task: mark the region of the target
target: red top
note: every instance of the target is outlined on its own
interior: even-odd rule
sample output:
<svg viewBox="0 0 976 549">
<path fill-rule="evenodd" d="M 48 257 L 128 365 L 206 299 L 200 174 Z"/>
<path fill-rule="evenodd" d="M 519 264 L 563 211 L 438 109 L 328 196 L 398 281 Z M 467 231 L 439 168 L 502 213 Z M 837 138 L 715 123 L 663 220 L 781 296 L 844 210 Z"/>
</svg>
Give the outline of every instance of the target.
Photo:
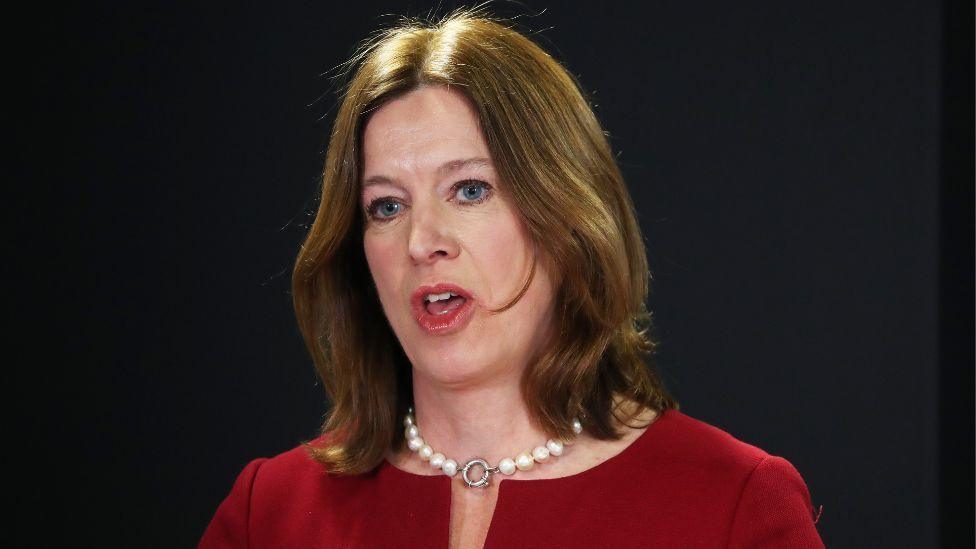
<svg viewBox="0 0 976 549">
<path fill-rule="evenodd" d="M 654 547 L 803 548 L 824 547 L 815 526 L 814 511 L 806 485 L 792 463 L 736 439 L 724 431 L 675 410 L 667 410 L 621 453 L 581 473 L 561 478 L 529 480 L 492 476 L 500 490 L 484 548 L 541 547 Z M 385 461 L 371 473 L 348 477 L 332 476 L 298 447 L 275 457 L 256 459 L 245 467 L 210 523 L 200 543 L 200 548 L 333 547 L 448 547 L 452 479 L 444 475 L 424 476 L 404 471 Z"/>
</svg>

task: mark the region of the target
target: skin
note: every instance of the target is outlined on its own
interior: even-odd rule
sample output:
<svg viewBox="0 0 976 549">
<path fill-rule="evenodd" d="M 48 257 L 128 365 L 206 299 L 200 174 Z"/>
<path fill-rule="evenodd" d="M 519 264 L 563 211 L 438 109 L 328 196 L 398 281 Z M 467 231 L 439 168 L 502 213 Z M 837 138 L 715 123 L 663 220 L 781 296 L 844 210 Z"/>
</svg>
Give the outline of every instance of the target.
<svg viewBox="0 0 976 549">
<path fill-rule="evenodd" d="M 364 251 L 383 310 L 413 368 L 415 418 L 425 440 L 438 451 L 462 463 L 476 456 L 494 463 L 545 443 L 547 436 L 529 415 L 519 390 L 520 375 L 551 333 L 554 288 L 541 256 L 530 289 L 513 308 L 496 315 L 488 312 L 513 300 L 527 278 L 535 248 L 494 167 L 474 109 L 462 93 L 439 85 L 415 90 L 386 103 L 371 115 L 364 130 L 361 205 L 368 218 L 363 240 Z M 455 283 L 473 294 L 475 309 L 469 322 L 459 332 L 430 336 L 414 320 L 409 297 L 418 286 L 441 282 Z M 452 486 L 451 547 L 481 547 L 487 533 L 501 481 L 510 481 L 503 475 L 494 475 L 490 489 L 465 488 L 458 474 Z M 644 430 L 631 429 L 620 441 L 598 441 L 583 434 L 562 455 L 515 475 L 520 479 L 553 478 L 581 472 L 619 453 Z M 414 474 L 438 474 L 406 448 L 388 453 L 388 462 Z M 488 161 L 442 169 L 449 162 L 474 158 Z"/>
<path fill-rule="evenodd" d="M 438 171 L 448 161 L 491 157 L 474 110 L 461 93 L 442 87 L 427 87 L 394 99 L 375 111 L 365 126 L 363 140 L 364 165 L 361 204 L 365 210 L 378 199 L 385 218 L 368 220 L 364 235 L 364 252 L 386 316 L 413 367 L 415 416 L 425 438 L 448 456 L 482 456 L 489 460 L 504 457 L 500 452 L 517 454 L 531 440 L 537 444 L 542 431 L 532 425 L 518 392 L 518 379 L 535 351 L 544 343 L 552 317 L 553 293 L 549 277 L 540 261 L 532 284 L 518 304 L 501 314 L 488 313 L 515 297 L 529 273 L 533 245 L 492 164 L 471 164 L 449 172 Z M 413 317 L 409 297 L 419 285 L 451 281 L 472 293 L 475 310 L 469 322 L 458 332 L 446 335 L 431 335 L 422 330 Z M 484 200 L 472 204 L 456 186 L 457 182 L 484 182 L 491 190 L 474 189 Z"/>
</svg>

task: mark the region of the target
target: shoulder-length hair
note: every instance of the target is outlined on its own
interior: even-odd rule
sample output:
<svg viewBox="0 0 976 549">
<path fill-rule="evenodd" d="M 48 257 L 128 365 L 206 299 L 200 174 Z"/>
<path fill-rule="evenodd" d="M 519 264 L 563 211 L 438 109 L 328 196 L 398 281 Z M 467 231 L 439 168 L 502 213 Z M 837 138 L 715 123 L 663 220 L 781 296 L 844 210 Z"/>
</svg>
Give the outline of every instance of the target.
<svg viewBox="0 0 976 549">
<path fill-rule="evenodd" d="M 352 76 L 345 86 L 326 154 L 318 213 L 297 258 L 293 276 L 293 301 L 300 329 L 332 405 L 322 428 L 327 444 L 305 444 L 312 457 L 338 475 L 368 472 L 380 464 L 388 450 L 401 448 L 405 436 L 400 421 L 413 401 L 411 367 L 382 310 L 364 255 L 360 192 L 362 132 L 369 114 L 392 98 L 423 86 L 444 85 L 463 92 L 479 113 L 481 127 L 498 174 L 554 279 L 554 335 L 525 370 L 520 387 L 532 417 L 555 439 L 572 437 L 571 418 L 579 416 L 586 431 L 600 440 L 620 438 L 612 420 L 632 421 L 639 407 L 619 417 L 621 397 L 656 411 L 679 407 L 657 375 L 653 358 L 657 343 L 650 337 L 651 317 L 645 305 L 650 277 L 642 236 L 629 195 L 605 135 L 583 91 L 566 69 L 527 37 L 489 17 L 480 8 L 457 10 L 436 22 L 406 19 L 366 40 L 346 66 Z"/>
</svg>

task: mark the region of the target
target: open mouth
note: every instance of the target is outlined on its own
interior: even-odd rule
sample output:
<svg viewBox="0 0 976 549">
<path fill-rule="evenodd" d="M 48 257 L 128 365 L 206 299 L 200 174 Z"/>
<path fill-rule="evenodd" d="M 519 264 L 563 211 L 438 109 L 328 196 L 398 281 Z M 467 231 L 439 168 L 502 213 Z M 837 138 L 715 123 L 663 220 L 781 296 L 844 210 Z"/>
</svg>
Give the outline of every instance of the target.
<svg viewBox="0 0 976 549">
<path fill-rule="evenodd" d="M 432 286 L 423 286 L 415 290 L 411 298 L 415 320 L 421 329 L 431 335 L 443 335 L 460 330 L 472 316 L 474 299 L 469 292 L 456 285 L 443 283 Z"/>
<path fill-rule="evenodd" d="M 440 294 L 428 294 L 424 299 L 424 306 L 428 313 L 432 315 L 442 315 L 454 310 L 463 305 L 468 299 L 452 292 L 445 292 Z"/>
</svg>

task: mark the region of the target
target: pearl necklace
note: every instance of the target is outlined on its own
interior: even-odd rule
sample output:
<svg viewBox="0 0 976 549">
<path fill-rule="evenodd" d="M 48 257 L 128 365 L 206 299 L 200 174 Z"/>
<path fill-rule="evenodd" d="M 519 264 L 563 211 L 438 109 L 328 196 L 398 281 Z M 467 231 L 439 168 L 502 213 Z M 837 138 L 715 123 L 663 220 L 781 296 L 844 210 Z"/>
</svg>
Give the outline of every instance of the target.
<svg viewBox="0 0 976 549">
<path fill-rule="evenodd" d="M 489 485 L 490 475 L 500 472 L 506 475 L 512 475 L 518 470 L 526 471 L 532 468 L 535 462 L 545 462 L 550 455 L 557 456 L 563 454 L 564 446 L 573 442 L 549 439 L 544 446 L 537 446 L 530 452 L 523 452 L 514 458 L 503 458 L 496 467 L 491 467 L 484 458 L 475 458 L 469 461 L 460 469 L 462 478 L 468 487 L 485 487 Z M 404 419 L 405 434 L 408 446 L 411 451 L 417 452 L 421 460 L 426 461 L 434 468 L 440 470 L 449 477 L 453 477 L 458 471 L 458 462 L 446 458 L 444 454 L 437 452 L 421 438 L 419 429 L 415 422 L 413 415 L 413 407 L 410 407 Z M 468 475 L 468 471 L 475 465 L 480 465 L 484 470 L 480 479 L 471 480 Z M 573 418 L 572 427 L 575 434 L 579 435 L 582 431 L 582 426 L 579 418 Z"/>
</svg>

